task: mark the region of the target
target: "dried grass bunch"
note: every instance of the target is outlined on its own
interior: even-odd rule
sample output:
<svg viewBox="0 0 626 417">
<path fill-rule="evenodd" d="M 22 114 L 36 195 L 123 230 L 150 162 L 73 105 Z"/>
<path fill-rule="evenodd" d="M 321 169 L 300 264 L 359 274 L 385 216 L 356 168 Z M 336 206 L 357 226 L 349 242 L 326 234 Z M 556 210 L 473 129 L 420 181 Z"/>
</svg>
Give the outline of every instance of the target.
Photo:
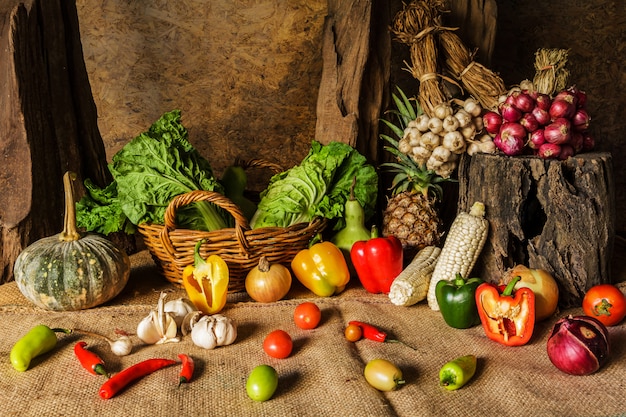
<svg viewBox="0 0 626 417">
<path fill-rule="evenodd" d="M 499 97 L 506 92 L 506 87 L 501 77 L 483 65 L 473 60 L 474 54 L 464 44 L 460 37 L 449 28 L 441 28 L 439 35 L 439 40 L 441 47 L 441 51 L 445 59 L 444 64 L 446 69 L 454 78 L 458 80 L 466 91 L 480 102 L 483 108 L 492 110 L 497 108 Z"/>
<path fill-rule="evenodd" d="M 538 50 L 535 54 L 535 68 L 536 72 L 533 80 L 533 84 L 537 92 L 547 94 L 551 96 L 558 92 L 563 90 L 568 87 L 570 73 L 566 66 L 568 59 L 569 49 L 547 49 L 543 48 Z"/>
<path fill-rule="evenodd" d="M 445 0 L 413 0 L 397 13 L 393 20 L 391 30 L 398 41 L 410 46 L 411 65 L 407 68 L 419 82 L 418 100 L 424 112 L 430 116 L 436 106 L 447 101 L 441 82 L 445 79 L 454 83 L 476 98 L 484 108 L 493 109 L 497 107 L 499 97 L 507 91 L 502 79 L 491 70 L 473 60 L 474 54 L 464 44 L 453 28 L 443 27 L 441 23 L 443 13 L 447 12 Z M 457 80 L 453 82 L 438 72 L 441 68 Z M 439 62 L 440 54 L 444 64 Z"/>
<path fill-rule="evenodd" d="M 447 101 L 441 85 L 441 79 L 437 72 L 438 66 L 438 53 L 436 35 L 439 25 L 440 8 L 443 8 L 443 1 L 437 0 L 416 0 L 404 5 L 403 10 L 397 13 L 392 22 L 391 30 L 399 41 L 408 45 L 410 49 L 411 65 L 407 64 L 408 69 L 419 82 L 418 102 L 426 115 L 432 116 L 436 106 Z"/>
</svg>

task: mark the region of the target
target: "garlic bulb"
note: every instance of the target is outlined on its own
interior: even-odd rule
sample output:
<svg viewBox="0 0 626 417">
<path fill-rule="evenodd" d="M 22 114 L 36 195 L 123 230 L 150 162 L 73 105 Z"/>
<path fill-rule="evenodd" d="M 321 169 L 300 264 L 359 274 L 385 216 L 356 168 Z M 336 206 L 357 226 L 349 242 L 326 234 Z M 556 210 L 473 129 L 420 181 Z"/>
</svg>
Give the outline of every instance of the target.
<svg viewBox="0 0 626 417">
<path fill-rule="evenodd" d="M 178 342 L 177 334 L 178 328 L 174 316 L 170 313 L 165 312 L 164 301 L 167 295 L 162 291 L 157 305 L 157 309 L 150 312 L 151 313 L 139 322 L 137 329 L 137 335 L 145 344 L 161 344 L 169 342 Z"/>
<path fill-rule="evenodd" d="M 191 338 L 195 345 L 207 349 L 213 349 L 218 346 L 223 346 L 231 344 L 237 339 L 237 328 L 234 322 L 230 319 L 220 314 L 214 315 L 201 317 L 193 326 L 191 330 Z"/>
<path fill-rule="evenodd" d="M 169 301 L 165 303 L 164 310 L 166 313 L 170 313 L 174 318 L 178 327 L 180 327 L 185 316 L 189 313 L 196 310 L 195 306 L 193 304 L 189 299 L 185 298 L 177 298 L 179 299 Z"/>
<path fill-rule="evenodd" d="M 133 346 L 132 342 L 128 336 L 121 336 L 116 340 L 110 342 L 110 347 L 112 352 L 117 356 L 125 356 L 130 354 L 132 350 Z"/>
</svg>

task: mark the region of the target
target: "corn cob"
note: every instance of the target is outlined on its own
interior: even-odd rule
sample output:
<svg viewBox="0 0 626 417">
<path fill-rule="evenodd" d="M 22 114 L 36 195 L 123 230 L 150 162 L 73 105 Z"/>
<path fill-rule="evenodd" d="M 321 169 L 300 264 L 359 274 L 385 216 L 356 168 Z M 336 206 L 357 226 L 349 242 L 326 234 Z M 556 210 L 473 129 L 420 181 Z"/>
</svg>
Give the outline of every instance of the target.
<svg viewBox="0 0 626 417">
<path fill-rule="evenodd" d="M 485 243 L 488 232 L 488 221 L 484 218 L 485 212 L 484 204 L 480 202 L 475 202 L 469 212 L 462 212 L 457 215 L 451 226 L 440 255 L 437 261 L 430 281 L 428 293 L 428 305 L 432 310 L 439 311 L 439 307 L 436 299 L 435 290 L 437 283 L 442 280 L 453 280 L 458 273 L 465 278 L 472 270 Z"/>
<path fill-rule="evenodd" d="M 403 306 L 411 306 L 425 299 L 427 295 L 430 281 L 436 262 L 441 251 L 441 249 L 435 246 L 426 246 L 418 252 L 410 263 L 394 280 L 390 288 L 389 298 L 393 304 Z"/>
</svg>

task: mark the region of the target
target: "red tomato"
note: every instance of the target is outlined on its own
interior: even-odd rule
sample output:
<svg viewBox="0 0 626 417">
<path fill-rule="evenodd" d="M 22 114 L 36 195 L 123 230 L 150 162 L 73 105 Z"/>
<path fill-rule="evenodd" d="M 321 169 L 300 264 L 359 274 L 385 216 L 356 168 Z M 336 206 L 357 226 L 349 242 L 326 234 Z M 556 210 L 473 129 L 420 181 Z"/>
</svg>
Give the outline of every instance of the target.
<svg viewBox="0 0 626 417">
<path fill-rule="evenodd" d="M 311 302 L 303 302 L 296 307 L 294 313 L 294 319 L 295 323 L 299 328 L 307 330 L 316 328 L 321 320 L 321 310 L 315 303 Z"/>
<path fill-rule="evenodd" d="M 276 330 L 269 333 L 264 340 L 263 345 L 263 349 L 269 356 L 280 359 L 287 358 L 291 354 L 293 346 L 293 342 L 291 336 L 286 332 L 282 330 Z"/>
<path fill-rule="evenodd" d="M 586 293 L 583 299 L 583 310 L 586 315 L 593 317 L 597 319 L 607 326 L 614 326 L 623 320 L 626 315 L 626 296 L 615 286 L 611 284 L 600 284 L 590 288 Z"/>
<path fill-rule="evenodd" d="M 345 328 L 344 333 L 346 339 L 351 342 L 355 342 L 361 339 L 362 337 L 362 329 L 361 327 L 354 324 L 350 324 Z"/>
</svg>

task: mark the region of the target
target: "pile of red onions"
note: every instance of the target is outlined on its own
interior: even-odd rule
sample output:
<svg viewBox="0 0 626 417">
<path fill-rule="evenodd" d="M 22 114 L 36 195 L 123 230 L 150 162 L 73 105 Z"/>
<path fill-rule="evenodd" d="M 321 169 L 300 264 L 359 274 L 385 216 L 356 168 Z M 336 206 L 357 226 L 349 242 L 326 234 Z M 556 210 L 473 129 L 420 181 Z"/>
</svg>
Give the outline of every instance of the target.
<svg viewBox="0 0 626 417">
<path fill-rule="evenodd" d="M 574 316 L 570 315 L 557 321 L 547 342 L 547 352 L 550 360 L 557 368 L 566 373 L 574 375 L 587 375 L 595 372 L 602 367 L 608 358 L 610 351 L 608 329 L 598 320 L 589 316 Z"/>
<path fill-rule="evenodd" d="M 586 109 L 587 94 L 574 86 L 557 93 L 553 98 L 549 95 L 516 88 L 510 90 L 508 94 L 502 97 L 497 111 L 488 111 L 483 116 L 484 128 L 492 137 L 497 148 L 507 155 L 533 154 L 545 158 L 556 158 L 565 159 L 578 153 L 591 151 L 595 145 L 594 139 L 588 132 L 589 124 L 591 119 Z"/>
</svg>

